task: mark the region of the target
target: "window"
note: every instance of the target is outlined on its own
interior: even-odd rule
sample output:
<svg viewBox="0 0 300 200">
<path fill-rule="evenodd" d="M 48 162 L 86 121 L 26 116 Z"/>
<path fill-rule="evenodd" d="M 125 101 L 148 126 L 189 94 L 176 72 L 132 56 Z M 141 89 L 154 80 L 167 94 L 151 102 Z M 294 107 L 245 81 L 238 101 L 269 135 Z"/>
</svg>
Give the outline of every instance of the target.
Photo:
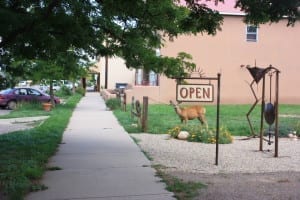
<svg viewBox="0 0 300 200">
<path fill-rule="evenodd" d="M 258 38 L 258 30 L 257 26 L 251 25 L 247 25 L 246 32 L 246 41 L 253 42 L 257 42 Z"/>
<path fill-rule="evenodd" d="M 32 89 L 28 89 L 28 94 L 31 95 L 38 96 L 42 96 L 40 95 L 42 94 L 37 91 Z"/>
<path fill-rule="evenodd" d="M 16 93 L 18 95 L 27 95 L 27 90 L 24 88 L 23 88 L 16 90 L 15 94 Z"/>
<path fill-rule="evenodd" d="M 138 85 L 154 86 L 158 86 L 158 76 L 155 72 L 151 71 L 149 71 L 142 69 L 138 69 L 136 70 L 135 79 L 135 84 Z"/>
</svg>

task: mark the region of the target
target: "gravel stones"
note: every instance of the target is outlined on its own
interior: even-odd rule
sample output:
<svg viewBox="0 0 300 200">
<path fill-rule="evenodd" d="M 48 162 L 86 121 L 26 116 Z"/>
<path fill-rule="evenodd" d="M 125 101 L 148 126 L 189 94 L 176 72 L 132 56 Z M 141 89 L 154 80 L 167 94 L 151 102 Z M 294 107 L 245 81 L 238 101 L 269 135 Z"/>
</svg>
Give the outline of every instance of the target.
<svg viewBox="0 0 300 200">
<path fill-rule="evenodd" d="M 157 164 L 165 166 L 167 171 L 178 171 L 196 173 L 216 174 L 217 173 L 260 173 L 269 172 L 292 171 L 300 172 L 300 140 L 292 140 L 288 138 L 279 138 L 279 157 L 275 158 L 274 155 L 274 144 L 269 145 L 264 141 L 264 151 L 258 151 L 259 147 L 259 138 L 252 138 L 248 140 L 242 140 L 244 137 L 234 137 L 234 140 L 232 144 L 219 144 L 219 159 L 218 166 L 215 165 L 215 144 L 207 144 L 191 142 L 175 139 L 167 139 L 166 135 L 144 134 L 131 134 L 133 137 L 138 139 L 140 147 L 153 158 L 153 164 Z"/>
</svg>

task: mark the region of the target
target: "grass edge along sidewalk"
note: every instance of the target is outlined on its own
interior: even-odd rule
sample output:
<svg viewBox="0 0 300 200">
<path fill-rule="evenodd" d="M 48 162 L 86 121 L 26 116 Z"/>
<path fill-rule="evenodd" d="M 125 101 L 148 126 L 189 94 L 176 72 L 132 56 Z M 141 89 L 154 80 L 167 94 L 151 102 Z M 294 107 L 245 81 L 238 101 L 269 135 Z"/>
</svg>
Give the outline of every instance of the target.
<svg viewBox="0 0 300 200">
<path fill-rule="evenodd" d="M 51 111 L 50 116 L 43 124 L 35 128 L 27 130 L 13 132 L 8 134 L 0 135 L 0 152 L 1 150 L 0 159 L 0 199 L 18 200 L 23 199 L 26 193 L 38 190 L 46 189 L 47 187 L 43 185 L 40 185 L 39 180 L 47 169 L 46 166 L 49 158 L 56 152 L 57 148 L 61 141 L 64 131 L 68 124 L 70 118 L 75 107 L 82 97 L 79 93 L 69 97 L 65 104 L 59 105 Z"/>
</svg>

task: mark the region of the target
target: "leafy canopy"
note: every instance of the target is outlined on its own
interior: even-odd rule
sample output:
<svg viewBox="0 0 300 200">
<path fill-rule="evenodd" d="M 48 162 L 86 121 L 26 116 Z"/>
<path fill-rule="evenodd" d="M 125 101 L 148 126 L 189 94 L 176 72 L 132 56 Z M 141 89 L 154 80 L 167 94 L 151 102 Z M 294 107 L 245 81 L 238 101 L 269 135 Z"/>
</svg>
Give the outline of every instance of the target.
<svg viewBox="0 0 300 200">
<path fill-rule="evenodd" d="M 140 68 L 142 66 L 159 73 L 164 73 L 168 76 L 181 74 L 183 65 L 178 64 L 181 60 L 176 58 L 157 56 L 154 49 L 163 47 L 164 39 L 171 39 L 181 34 L 195 34 L 200 33 L 215 34 L 221 27 L 223 18 L 219 13 L 208 8 L 203 0 L 136 0 L 132 1 L 116 0 L 26 0 L 22 1 L 12 0 L 1 0 L 0 5 L 0 37 L 1 63 L 10 67 L 10 63 L 25 59 L 32 60 L 42 60 L 46 62 L 55 62 L 64 53 L 71 49 L 77 52 L 84 52 L 92 57 L 99 56 L 111 56 L 116 55 L 124 58 L 128 67 Z M 278 21 L 284 16 L 288 17 L 290 26 L 299 18 L 299 0 L 238 0 L 236 6 L 248 13 L 245 20 L 255 24 Z M 215 1 L 220 4 L 223 0 Z M 59 65 L 63 67 L 70 67 L 65 65 Z"/>
<path fill-rule="evenodd" d="M 288 24 L 286 25 L 294 25 L 297 20 L 299 20 L 300 14 L 300 1 L 298 0 L 237 0 L 236 7 L 238 7 L 246 13 L 245 21 L 249 23 L 256 24 L 256 25 L 269 22 L 277 22 L 283 18 L 284 17 L 288 19 Z"/>
</svg>

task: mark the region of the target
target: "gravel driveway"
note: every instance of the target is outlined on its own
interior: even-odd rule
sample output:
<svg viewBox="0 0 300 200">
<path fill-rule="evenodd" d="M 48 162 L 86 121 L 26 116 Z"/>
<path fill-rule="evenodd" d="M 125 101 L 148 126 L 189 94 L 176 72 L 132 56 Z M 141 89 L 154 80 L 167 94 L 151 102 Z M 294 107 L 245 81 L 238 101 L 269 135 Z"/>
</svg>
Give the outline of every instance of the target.
<svg viewBox="0 0 300 200">
<path fill-rule="evenodd" d="M 264 143 L 264 152 L 258 151 L 259 145 L 259 139 L 255 138 L 244 140 L 240 137 L 235 137 L 233 144 L 220 145 L 219 150 L 219 166 L 214 165 L 215 161 L 215 145 L 211 144 L 195 143 L 173 139 L 168 139 L 167 135 L 139 134 L 132 134 L 130 135 L 139 140 L 139 146 L 153 158 L 152 164 L 159 164 L 166 167 L 165 172 L 172 175 L 187 181 L 200 181 L 208 186 L 201 190 L 199 196 L 195 199 L 212 199 L 233 200 L 237 199 L 248 200 L 278 200 L 288 199 L 293 200 L 300 199 L 300 140 L 294 140 L 287 138 L 279 138 L 279 158 L 274 158 L 274 144 L 270 146 Z"/>
</svg>

